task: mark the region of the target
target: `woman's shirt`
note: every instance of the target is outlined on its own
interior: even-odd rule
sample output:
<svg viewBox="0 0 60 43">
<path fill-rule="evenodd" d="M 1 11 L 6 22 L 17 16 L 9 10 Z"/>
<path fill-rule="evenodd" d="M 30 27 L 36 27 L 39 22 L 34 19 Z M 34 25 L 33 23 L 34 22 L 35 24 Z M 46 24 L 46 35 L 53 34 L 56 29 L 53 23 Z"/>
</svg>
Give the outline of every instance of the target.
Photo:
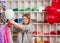
<svg viewBox="0 0 60 43">
<path fill-rule="evenodd" d="M 28 25 L 23 25 L 23 26 L 22 30 L 21 28 L 19 33 L 18 36 L 17 43 L 32 43 L 33 42 L 32 39 L 32 32 L 35 31 L 34 25 L 30 24 Z"/>
</svg>

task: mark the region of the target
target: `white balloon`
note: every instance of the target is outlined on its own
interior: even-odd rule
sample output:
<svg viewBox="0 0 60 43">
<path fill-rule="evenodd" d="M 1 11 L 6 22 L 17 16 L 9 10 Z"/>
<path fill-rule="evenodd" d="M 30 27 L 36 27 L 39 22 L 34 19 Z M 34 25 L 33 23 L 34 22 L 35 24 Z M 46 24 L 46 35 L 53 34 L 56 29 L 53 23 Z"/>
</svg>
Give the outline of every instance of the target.
<svg viewBox="0 0 60 43">
<path fill-rule="evenodd" d="M 12 9 L 7 9 L 5 12 L 6 19 L 14 19 L 15 17 L 15 15 Z"/>
</svg>

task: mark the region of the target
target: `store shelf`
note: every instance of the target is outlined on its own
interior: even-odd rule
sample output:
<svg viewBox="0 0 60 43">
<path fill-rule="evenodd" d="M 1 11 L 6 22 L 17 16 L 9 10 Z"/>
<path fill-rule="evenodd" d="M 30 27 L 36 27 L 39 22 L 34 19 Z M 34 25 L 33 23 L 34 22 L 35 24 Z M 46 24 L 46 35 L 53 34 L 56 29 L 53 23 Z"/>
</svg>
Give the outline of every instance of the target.
<svg viewBox="0 0 60 43">
<path fill-rule="evenodd" d="M 51 35 L 50 32 L 54 30 L 57 33 L 58 30 L 60 30 L 60 23 L 54 23 L 52 26 L 51 24 L 45 22 L 44 18 L 46 15 L 44 10 L 40 11 L 41 7 L 43 7 L 43 6 L 45 7 L 49 5 L 51 5 L 51 0 L 6 0 L 6 3 L 5 4 L 6 4 L 6 9 L 12 9 L 12 10 L 16 8 L 18 9 L 18 11 L 14 11 L 15 14 L 16 14 L 16 18 L 22 18 L 22 16 L 24 13 L 30 13 L 30 15 L 33 23 L 32 24 L 34 25 L 35 29 L 37 32 L 40 32 L 42 34 L 32 35 L 32 37 L 34 37 L 35 38 L 38 37 L 37 40 L 40 40 L 41 41 L 42 40 L 42 42 L 41 43 L 44 43 L 45 39 L 47 38 L 48 40 L 45 41 L 50 41 L 50 43 L 54 43 L 55 42 L 55 43 L 58 43 L 58 40 L 57 39 L 60 38 L 60 35 L 58 35 L 56 34 L 56 35 Z M 13 33 L 13 37 L 15 38 L 16 37 L 18 36 L 18 33 L 14 33 L 12 32 Z M 39 11 L 33 11 L 31 10 L 32 8 L 36 8 L 39 9 Z M 31 8 L 30 10 L 25 11 L 25 9 L 29 7 Z M 44 35 L 44 33 L 50 33 L 48 35 Z M 20 9 L 24 9 L 24 11 L 19 11 Z M 1 13 L 4 13 L 5 11 L 0 11 Z M 0 23 L 0 25 L 3 25 L 3 23 Z M 5 24 L 8 24 L 8 23 L 5 23 Z M 17 32 L 17 31 L 14 31 L 14 32 Z M 45 37 L 47 37 L 45 38 Z M 57 37 L 59 37 L 57 38 Z M 40 39 L 42 39 L 40 40 Z M 5 1 L 5 0 L 4 0 Z M 41 38 L 40 37 L 41 37 Z M 39 39 L 40 38 L 40 39 Z M 56 39 L 55 39 L 56 38 Z M 14 41 L 15 42 L 15 41 Z M 55 41 L 56 41 L 56 42 Z M 60 43 L 60 42 L 59 42 Z"/>
<path fill-rule="evenodd" d="M 32 37 L 41 37 L 39 36 L 43 37 L 41 36 L 45 37 L 47 36 L 48 37 L 60 37 L 60 35 L 32 35 Z M 16 36 L 17 36 L 17 34 L 13 35 Z"/>
<path fill-rule="evenodd" d="M 13 11 L 17 13 L 19 12 L 22 13 L 41 13 L 43 12 L 35 11 Z"/>
<path fill-rule="evenodd" d="M 32 37 L 37 37 L 37 35 L 32 35 Z"/>
<path fill-rule="evenodd" d="M 38 13 L 38 11 L 14 11 L 14 13 L 20 13 L 18 12 L 23 13 Z M 4 12 L 6 11 L 2 11 L 0 12 Z M 41 13 L 40 11 L 39 13 Z"/>
<path fill-rule="evenodd" d="M 49 36 L 54 37 L 60 37 L 60 35 L 36 35 L 38 36 L 42 36 L 46 37 L 44 36 L 51 37 Z"/>
</svg>

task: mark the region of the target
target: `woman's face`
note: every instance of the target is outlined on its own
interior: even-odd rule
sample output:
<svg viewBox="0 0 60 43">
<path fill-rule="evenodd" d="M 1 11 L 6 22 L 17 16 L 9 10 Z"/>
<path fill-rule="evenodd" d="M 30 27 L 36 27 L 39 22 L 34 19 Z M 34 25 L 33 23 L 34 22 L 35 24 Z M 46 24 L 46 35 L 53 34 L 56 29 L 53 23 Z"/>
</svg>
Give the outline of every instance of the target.
<svg viewBox="0 0 60 43">
<path fill-rule="evenodd" d="M 23 23 L 26 24 L 27 24 L 29 20 L 28 19 L 27 17 L 23 16 Z"/>
</svg>

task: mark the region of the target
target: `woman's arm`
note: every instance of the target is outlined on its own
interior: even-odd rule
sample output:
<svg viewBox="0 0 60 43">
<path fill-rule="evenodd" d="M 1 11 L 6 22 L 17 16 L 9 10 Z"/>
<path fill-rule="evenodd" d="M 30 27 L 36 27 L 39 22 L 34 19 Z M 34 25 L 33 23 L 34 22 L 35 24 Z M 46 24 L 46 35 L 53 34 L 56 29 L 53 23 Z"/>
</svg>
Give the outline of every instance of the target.
<svg viewBox="0 0 60 43">
<path fill-rule="evenodd" d="M 23 25 L 15 22 L 12 18 L 11 20 L 8 21 L 16 27 L 20 29 L 24 28 L 23 27 Z"/>
</svg>

